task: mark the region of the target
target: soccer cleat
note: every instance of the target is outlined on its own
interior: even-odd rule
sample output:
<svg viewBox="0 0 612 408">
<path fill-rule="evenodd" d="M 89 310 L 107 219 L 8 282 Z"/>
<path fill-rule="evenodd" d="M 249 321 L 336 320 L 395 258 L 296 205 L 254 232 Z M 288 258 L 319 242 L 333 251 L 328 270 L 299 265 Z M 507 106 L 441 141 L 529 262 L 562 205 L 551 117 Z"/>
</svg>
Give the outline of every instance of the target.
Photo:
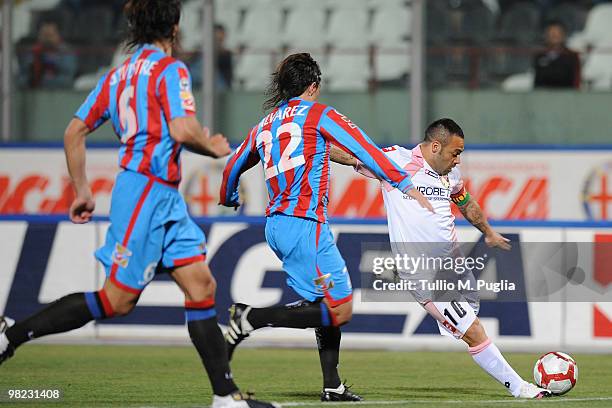
<svg viewBox="0 0 612 408">
<path fill-rule="evenodd" d="M 10 343 L 5 333 L 8 328 L 14 325 L 15 321 L 5 316 L 0 316 L 0 365 L 9 358 L 13 356 L 15 349 Z"/>
<path fill-rule="evenodd" d="M 244 339 L 248 337 L 250 332 L 254 330 L 253 326 L 248 322 L 247 317 L 252 307 L 245 304 L 237 303 L 232 305 L 229 309 L 230 313 L 228 329 L 225 335 L 228 353 L 228 360 L 231 360 L 235 349 Z"/>
<path fill-rule="evenodd" d="M 531 383 L 526 382 L 521 385 L 520 393 L 517 398 L 534 399 L 540 399 L 548 397 L 552 395 L 551 391 L 541 388 L 540 388 L 535 385 Z"/>
<path fill-rule="evenodd" d="M 364 400 L 361 396 L 357 395 L 350 391 L 350 386 L 345 385 L 343 382 L 339 387 L 335 389 L 325 388 L 321 393 L 321 401 L 326 402 L 346 401 L 350 401 L 355 402 Z"/>
<path fill-rule="evenodd" d="M 213 398 L 213 402 L 211 408 L 280 408 L 280 405 L 274 403 L 270 403 L 253 399 L 250 393 L 245 394 L 240 392 L 238 392 L 222 397 L 215 395 Z"/>
</svg>

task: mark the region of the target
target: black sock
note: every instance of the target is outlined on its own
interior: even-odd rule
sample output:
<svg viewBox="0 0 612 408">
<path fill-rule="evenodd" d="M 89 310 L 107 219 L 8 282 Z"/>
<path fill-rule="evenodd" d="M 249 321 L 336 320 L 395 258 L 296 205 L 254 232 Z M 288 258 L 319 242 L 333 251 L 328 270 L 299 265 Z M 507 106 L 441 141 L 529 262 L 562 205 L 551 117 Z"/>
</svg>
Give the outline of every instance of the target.
<svg viewBox="0 0 612 408">
<path fill-rule="evenodd" d="M 331 324 L 329 312 L 326 305 L 322 302 L 316 302 L 303 301 L 293 304 L 281 306 L 276 306 L 264 308 L 253 308 L 248 314 L 247 319 L 254 329 L 268 326 L 275 327 L 300 328 L 313 328 L 327 326 Z"/>
<path fill-rule="evenodd" d="M 339 387 L 341 383 L 340 378 L 338 373 L 339 355 L 341 336 L 341 332 L 339 327 L 323 327 L 315 329 L 316 336 L 320 360 L 323 376 L 323 380 L 324 388 L 335 388 Z"/>
<path fill-rule="evenodd" d="M 53 302 L 40 311 L 28 318 L 22 321 L 17 323 L 6 331 L 7 338 L 15 348 L 32 339 L 41 337 L 46 335 L 65 332 L 79 328 L 94 319 L 94 314 L 91 310 L 85 293 L 74 293 L 63 297 Z M 97 303 L 97 308 L 103 310 L 96 291 L 95 293 L 88 293 L 87 296 L 94 297 L 88 301 L 93 301 Z M 101 316 L 96 318 L 104 318 L 103 311 Z"/>
<path fill-rule="evenodd" d="M 191 340 L 199 354 L 206 370 L 213 389 L 214 394 L 220 396 L 225 396 L 239 390 L 234 382 L 229 365 L 226 344 L 223 336 L 217 322 L 216 314 L 204 319 L 202 315 L 205 311 L 186 309 L 187 325 Z M 212 311 L 214 314 L 214 307 Z"/>
</svg>

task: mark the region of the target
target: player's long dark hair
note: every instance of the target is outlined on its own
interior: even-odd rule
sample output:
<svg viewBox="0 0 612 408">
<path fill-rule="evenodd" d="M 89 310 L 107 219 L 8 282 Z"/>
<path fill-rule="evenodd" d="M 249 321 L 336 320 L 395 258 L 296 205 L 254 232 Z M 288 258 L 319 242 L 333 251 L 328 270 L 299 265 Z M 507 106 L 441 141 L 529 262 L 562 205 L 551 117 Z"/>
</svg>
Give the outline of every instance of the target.
<svg viewBox="0 0 612 408">
<path fill-rule="evenodd" d="M 267 98 L 263 105 L 264 111 L 274 108 L 294 97 L 300 96 L 313 83 L 320 84 L 321 78 L 321 72 L 318 63 L 307 53 L 299 53 L 290 55 L 283 60 L 277 67 L 276 71 L 272 75 L 271 81 L 266 91 Z"/>
<path fill-rule="evenodd" d="M 128 23 L 127 44 L 127 48 L 133 48 L 143 44 L 152 43 L 156 41 L 170 40 L 174 42 L 176 33 L 173 28 L 179 23 L 181 12 L 181 0 L 130 0 L 126 3 L 124 11 Z"/>
</svg>

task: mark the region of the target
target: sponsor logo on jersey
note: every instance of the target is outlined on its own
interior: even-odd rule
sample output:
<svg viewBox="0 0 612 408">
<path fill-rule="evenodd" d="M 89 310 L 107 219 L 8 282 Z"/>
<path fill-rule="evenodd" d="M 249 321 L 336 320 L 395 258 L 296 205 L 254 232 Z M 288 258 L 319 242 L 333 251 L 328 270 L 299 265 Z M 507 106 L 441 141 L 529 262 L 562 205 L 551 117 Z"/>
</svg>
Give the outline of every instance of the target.
<svg viewBox="0 0 612 408">
<path fill-rule="evenodd" d="M 116 243 L 115 248 L 112 254 L 112 262 L 118 265 L 123 268 L 127 267 L 129 263 L 129 259 L 133 253 L 126 247 L 125 247 L 119 243 Z"/>
<path fill-rule="evenodd" d="M 318 278 L 313 279 L 313 280 L 315 284 L 315 288 L 318 293 L 322 293 L 331 289 L 334 287 L 334 283 L 332 279 L 331 280 L 331 275 L 330 273 L 319 276 Z"/>
<path fill-rule="evenodd" d="M 416 186 L 418 191 L 425 196 L 429 198 L 446 199 L 450 199 L 450 189 L 441 187 L 423 186 Z"/>
<path fill-rule="evenodd" d="M 181 91 L 180 95 L 181 101 L 181 105 L 184 110 L 189 111 L 195 112 L 195 103 L 193 94 L 189 91 Z"/>
<path fill-rule="evenodd" d="M 195 112 L 195 102 L 193 94 L 191 90 L 190 82 L 188 78 L 181 78 L 179 82 L 181 103 L 182 108 L 187 111 Z"/>
<path fill-rule="evenodd" d="M 440 178 L 439 177 L 439 175 L 435 172 L 425 168 L 424 170 L 425 174 L 436 179 Z"/>
</svg>

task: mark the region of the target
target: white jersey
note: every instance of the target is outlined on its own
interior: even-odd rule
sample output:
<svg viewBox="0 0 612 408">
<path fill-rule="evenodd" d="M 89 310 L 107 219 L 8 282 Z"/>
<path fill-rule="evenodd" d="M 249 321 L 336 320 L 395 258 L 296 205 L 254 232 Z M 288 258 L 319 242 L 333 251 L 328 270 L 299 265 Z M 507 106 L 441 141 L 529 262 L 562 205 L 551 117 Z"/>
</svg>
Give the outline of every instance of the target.
<svg viewBox="0 0 612 408">
<path fill-rule="evenodd" d="M 420 145 L 411 150 L 396 145 L 382 149 L 387 156 L 411 175 L 414 186 L 428 199 L 435 211 L 435 215 L 423 207 L 415 200 L 384 182 L 381 185 L 387 216 L 391 247 L 394 252 L 404 254 L 439 253 L 446 254 L 448 250 L 453 251 L 457 238 L 454 217 L 451 210 L 451 203 L 453 199 L 460 201 L 464 198 L 466 193 L 459 169 L 455 167 L 448 175 L 442 176 L 433 170 L 423 157 Z M 437 321 L 440 333 L 460 339 L 476 319 L 479 308 L 478 292 L 458 292 L 455 300 L 433 300 L 431 291 L 418 288 L 410 291 L 414 297 Z M 430 270 L 420 270 L 415 273 L 403 275 L 399 270 L 401 278 L 418 282 L 422 279 L 430 280 L 435 279 Z M 375 177 L 368 169 L 359 164 L 355 170 L 369 177 Z M 449 247 L 430 246 L 426 243 L 450 243 Z M 473 279 L 473 273 L 463 273 L 460 279 Z"/>
<path fill-rule="evenodd" d="M 396 145 L 382 149 L 387 156 L 411 175 L 413 184 L 429 201 L 435 210 L 435 214 L 420 206 L 417 201 L 386 183 L 381 182 L 382 193 L 387 214 L 390 242 L 457 242 L 457 235 L 453 215 L 451 209 L 451 198 L 460 196 L 465 193 L 464 186 L 459 169 L 455 167 L 448 175 L 441 176 L 433 170 L 422 156 L 420 145 L 411 150 Z M 373 174 L 361 165 L 357 165 L 356 171 L 373 178 Z"/>
</svg>

